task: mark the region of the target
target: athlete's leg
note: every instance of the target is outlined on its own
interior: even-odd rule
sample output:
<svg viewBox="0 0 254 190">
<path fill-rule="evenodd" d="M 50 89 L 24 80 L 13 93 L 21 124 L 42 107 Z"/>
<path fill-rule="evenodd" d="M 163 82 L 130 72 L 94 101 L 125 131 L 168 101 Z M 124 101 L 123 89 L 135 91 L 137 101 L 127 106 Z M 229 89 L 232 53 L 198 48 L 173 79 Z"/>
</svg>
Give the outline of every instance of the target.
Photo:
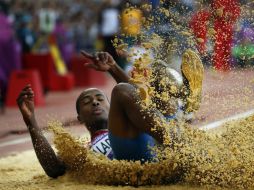
<svg viewBox="0 0 254 190">
<path fill-rule="evenodd" d="M 163 128 L 156 128 L 157 124 L 156 118 L 163 117 L 161 113 L 157 110 L 152 110 L 150 109 L 144 110 L 140 104 L 140 99 L 137 94 L 136 89 L 133 85 L 125 83 L 121 83 L 114 87 L 112 92 L 111 101 L 110 111 L 109 116 L 109 131 L 114 135 L 119 137 L 128 138 L 133 138 L 137 137 L 140 133 L 146 133 L 150 135 L 159 142 L 162 143 L 163 141 L 163 132 L 164 134 Z"/>
</svg>

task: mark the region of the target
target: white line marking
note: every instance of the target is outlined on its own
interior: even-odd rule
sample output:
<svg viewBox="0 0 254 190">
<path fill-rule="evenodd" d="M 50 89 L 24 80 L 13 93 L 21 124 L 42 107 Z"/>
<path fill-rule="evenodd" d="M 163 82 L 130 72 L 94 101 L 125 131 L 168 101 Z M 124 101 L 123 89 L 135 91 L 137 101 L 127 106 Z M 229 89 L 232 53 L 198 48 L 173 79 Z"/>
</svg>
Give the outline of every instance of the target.
<svg viewBox="0 0 254 190">
<path fill-rule="evenodd" d="M 0 147 L 11 146 L 9 145 L 14 145 L 26 142 L 31 141 L 31 137 L 27 137 L 23 138 L 15 140 L 8 141 L 0 144 Z"/>
<path fill-rule="evenodd" d="M 26 137 L 15 140 L 13 140 L 1 143 L 0 145 L 0 149 L 2 147 L 14 145 L 23 143 L 31 141 L 31 137 L 29 136 L 30 137 Z M 47 134 L 45 135 L 46 139 L 49 135 Z"/>
<path fill-rule="evenodd" d="M 203 126 L 201 127 L 199 127 L 199 129 L 204 130 L 208 130 L 216 128 L 222 125 L 223 124 L 227 123 L 227 122 L 239 119 L 245 118 L 250 116 L 254 114 L 254 109 L 253 109 L 251 110 L 250 110 L 246 112 L 239 114 L 238 114 L 234 116 L 228 117 L 228 118 L 217 121 Z"/>
<path fill-rule="evenodd" d="M 209 130 L 215 128 L 216 128 L 227 122 L 234 120 L 245 118 L 250 116 L 254 114 L 254 109 L 246 112 L 229 117 L 225 119 L 208 124 L 204 126 L 199 127 L 199 129 L 204 130 Z M 20 139 L 8 141 L 0 144 L 0 148 L 3 147 L 7 146 L 14 145 L 31 141 L 31 138 L 29 137 L 25 137 Z M 47 137 L 48 135 L 49 134 L 45 135 Z"/>
</svg>

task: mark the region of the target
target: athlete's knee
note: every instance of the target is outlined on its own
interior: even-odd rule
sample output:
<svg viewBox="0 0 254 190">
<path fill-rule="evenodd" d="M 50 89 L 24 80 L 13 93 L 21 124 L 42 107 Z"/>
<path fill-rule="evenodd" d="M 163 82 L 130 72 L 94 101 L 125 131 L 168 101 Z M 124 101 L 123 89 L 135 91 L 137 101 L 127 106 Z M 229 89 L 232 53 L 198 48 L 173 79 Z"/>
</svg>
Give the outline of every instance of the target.
<svg viewBox="0 0 254 190">
<path fill-rule="evenodd" d="M 111 98 L 116 98 L 120 100 L 124 100 L 123 101 L 126 99 L 132 98 L 133 96 L 134 90 L 135 92 L 135 87 L 132 85 L 128 83 L 120 83 L 118 84 L 114 87 L 112 91 L 112 95 Z"/>
</svg>

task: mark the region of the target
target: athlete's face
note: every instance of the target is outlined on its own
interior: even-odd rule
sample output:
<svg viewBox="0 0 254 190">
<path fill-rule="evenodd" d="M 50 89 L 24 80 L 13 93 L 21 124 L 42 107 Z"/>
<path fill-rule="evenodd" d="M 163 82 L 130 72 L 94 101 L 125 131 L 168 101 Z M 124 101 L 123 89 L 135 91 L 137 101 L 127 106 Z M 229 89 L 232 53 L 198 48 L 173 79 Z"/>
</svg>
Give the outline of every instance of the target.
<svg viewBox="0 0 254 190">
<path fill-rule="evenodd" d="M 85 123 L 88 126 L 96 124 L 98 122 L 102 121 L 106 121 L 108 120 L 108 116 L 109 110 L 110 105 L 108 100 L 104 93 L 98 89 L 90 89 L 86 90 L 79 96 L 78 101 L 79 110 L 78 119 L 81 123 Z"/>
</svg>

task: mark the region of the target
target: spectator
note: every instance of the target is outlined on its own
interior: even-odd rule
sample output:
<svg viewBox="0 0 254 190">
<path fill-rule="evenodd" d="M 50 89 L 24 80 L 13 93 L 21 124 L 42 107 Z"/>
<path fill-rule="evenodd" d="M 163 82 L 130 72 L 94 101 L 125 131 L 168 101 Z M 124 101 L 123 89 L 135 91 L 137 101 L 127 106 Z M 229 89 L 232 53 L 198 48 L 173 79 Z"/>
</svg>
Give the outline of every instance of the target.
<svg viewBox="0 0 254 190">
<path fill-rule="evenodd" d="M 10 23 L 7 16 L 0 12 L 0 64 L 0 81 L 1 101 L 4 102 L 6 94 L 8 83 L 9 78 L 12 71 L 16 70 L 21 68 L 20 51 L 20 47 L 14 37 L 14 32 Z"/>
</svg>

